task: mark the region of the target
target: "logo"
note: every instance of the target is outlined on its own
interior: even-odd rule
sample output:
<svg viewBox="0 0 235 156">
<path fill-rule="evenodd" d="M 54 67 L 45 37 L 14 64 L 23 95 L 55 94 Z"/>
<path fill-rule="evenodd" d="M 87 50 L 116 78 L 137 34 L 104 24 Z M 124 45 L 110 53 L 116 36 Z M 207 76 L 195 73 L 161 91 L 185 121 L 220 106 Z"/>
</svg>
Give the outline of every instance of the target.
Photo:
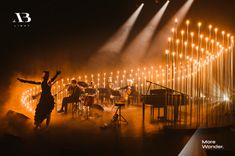
<svg viewBox="0 0 235 156">
<path fill-rule="evenodd" d="M 15 11 L 14 16 L 15 14 L 13 22 L 15 28 L 16 27 L 29 27 L 30 25 L 31 20 L 32 20 L 29 13 L 25 12 L 16 12 Z"/>
</svg>

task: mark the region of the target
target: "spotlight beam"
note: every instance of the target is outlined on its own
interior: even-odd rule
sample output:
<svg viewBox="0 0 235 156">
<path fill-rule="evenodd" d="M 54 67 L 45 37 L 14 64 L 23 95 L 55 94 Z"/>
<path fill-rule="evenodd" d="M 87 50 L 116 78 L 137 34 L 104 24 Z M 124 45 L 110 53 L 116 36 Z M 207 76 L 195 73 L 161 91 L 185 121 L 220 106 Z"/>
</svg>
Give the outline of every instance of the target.
<svg viewBox="0 0 235 156">
<path fill-rule="evenodd" d="M 155 15 L 151 20 L 146 26 L 131 43 L 124 52 L 122 56 L 122 61 L 124 62 L 128 62 L 129 66 L 130 65 L 140 62 L 139 61 L 146 52 L 150 44 L 150 42 L 155 31 L 158 26 L 165 11 L 170 1 L 167 1 Z M 133 55 L 136 58 L 134 59 L 133 60 Z"/>
<path fill-rule="evenodd" d="M 136 20 L 140 13 L 144 5 L 143 2 L 137 9 L 128 19 L 119 29 L 103 46 L 99 49 L 95 55 L 90 58 L 89 63 L 90 64 L 95 64 L 97 68 L 97 65 L 109 65 L 111 59 L 112 62 L 113 61 L 112 59 L 116 57 L 116 56 L 120 51 L 123 47 L 127 39 L 130 32 L 136 21 Z"/>
<path fill-rule="evenodd" d="M 115 53 L 121 52 L 120 51 L 125 43 L 130 32 L 132 28 L 135 23 L 136 20 L 142 9 L 144 4 L 142 3 L 138 8 L 131 16 L 122 26 L 106 43 L 99 51 L 101 52 L 104 51 L 111 51 Z"/>
<path fill-rule="evenodd" d="M 177 25 L 181 25 L 180 24 L 184 19 L 186 15 L 194 1 L 195 0 L 187 0 L 185 3 L 177 12 L 168 22 L 164 27 L 155 37 L 152 44 L 151 45 L 149 49 L 149 53 L 148 57 L 146 57 L 147 59 L 156 58 L 156 55 L 159 56 L 160 52 L 164 51 L 167 45 L 166 46 L 165 42 L 170 35 L 171 32 L 168 30 L 171 30 L 171 27 L 174 26 L 175 23 L 173 22 L 177 22 Z M 177 21 L 174 20 L 177 19 Z"/>
</svg>

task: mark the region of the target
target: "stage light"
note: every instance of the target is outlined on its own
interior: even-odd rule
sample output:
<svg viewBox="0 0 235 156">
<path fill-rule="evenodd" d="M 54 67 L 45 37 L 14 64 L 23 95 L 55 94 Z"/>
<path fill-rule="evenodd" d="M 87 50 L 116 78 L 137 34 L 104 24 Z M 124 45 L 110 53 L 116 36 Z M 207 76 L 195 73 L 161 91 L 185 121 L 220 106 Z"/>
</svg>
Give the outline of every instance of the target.
<svg viewBox="0 0 235 156">
<path fill-rule="evenodd" d="M 198 22 L 198 27 L 201 27 L 201 22 Z"/>
<path fill-rule="evenodd" d="M 212 25 L 209 25 L 209 29 L 212 29 Z"/>
<path fill-rule="evenodd" d="M 181 54 L 179 56 L 181 59 L 183 55 Z"/>
<path fill-rule="evenodd" d="M 228 102 L 229 101 L 229 97 L 226 95 L 224 95 L 223 98 L 224 101 Z"/>
<path fill-rule="evenodd" d="M 128 62 L 128 66 L 131 65 L 139 63 L 140 60 L 146 52 L 150 44 L 150 42 L 155 31 L 158 26 L 163 15 L 169 3 L 169 1 L 167 1 L 155 15 L 151 20 L 146 26 L 128 46 L 124 51 L 122 56 L 122 60 L 124 64 L 127 62 Z M 133 59 L 133 56 L 135 56 L 135 59 Z"/>
<path fill-rule="evenodd" d="M 176 42 L 178 45 L 180 41 L 179 40 L 178 38 L 176 41 Z"/>
<path fill-rule="evenodd" d="M 186 25 L 189 25 L 190 21 L 188 20 L 186 20 Z"/>
<path fill-rule="evenodd" d="M 176 17 L 175 19 L 175 23 L 177 24 L 178 23 L 178 19 Z"/>
<path fill-rule="evenodd" d="M 181 35 L 184 35 L 184 30 L 182 30 L 181 33 Z"/>
<path fill-rule="evenodd" d="M 168 36 L 168 42 L 172 41 L 171 40 L 170 36 L 169 38 Z"/>
</svg>

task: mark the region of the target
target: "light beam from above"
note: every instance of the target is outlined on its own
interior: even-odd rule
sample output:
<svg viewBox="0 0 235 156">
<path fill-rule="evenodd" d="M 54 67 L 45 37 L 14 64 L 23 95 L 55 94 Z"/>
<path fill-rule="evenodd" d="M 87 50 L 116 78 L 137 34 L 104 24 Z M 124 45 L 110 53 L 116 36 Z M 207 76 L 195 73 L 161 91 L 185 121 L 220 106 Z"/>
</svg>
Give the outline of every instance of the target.
<svg viewBox="0 0 235 156">
<path fill-rule="evenodd" d="M 96 54 L 91 57 L 89 61 L 90 64 L 95 64 L 108 65 L 110 61 L 111 60 L 117 56 L 123 47 L 127 39 L 130 32 L 136 21 L 136 20 L 140 13 L 144 5 L 143 2 L 137 9 L 128 19 L 119 29 L 102 47 L 98 50 Z"/>
<path fill-rule="evenodd" d="M 155 36 L 153 41 L 151 45 L 150 46 L 149 50 L 148 55 L 146 58 L 146 59 L 157 58 L 161 58 L 162 50 L 163 52 L 165 48 L 166 50 L 167 44 L 165 44 L 167 39 L 170 35 L 171 31 L 170 33 L 169 31 L 172 27 L 176 25 L 176 27 L 181 24 L 181 23 L 184 19 L 192 5 L 194 1 L 195 0 L 187 0 L 185 3 L 177 12 L 167 23 L 157 35 Z"/>
<path fill-rule="evenodd" d="M 151 41 L 153 35 L 158 26 L 165 11 L 170 1 L 167 1 L 155 15 L 142 31 L 139 33 L 126 49 L 123 54 L 121 60 L 122 58 L 123 63 L 128 62 L 128 65 L 132 65 L 138 63 L 139 63 L 140 60 L 145 54 L 146 53 Z M 133 58 L 134 56 L 134 60 Z"/>
</svg>

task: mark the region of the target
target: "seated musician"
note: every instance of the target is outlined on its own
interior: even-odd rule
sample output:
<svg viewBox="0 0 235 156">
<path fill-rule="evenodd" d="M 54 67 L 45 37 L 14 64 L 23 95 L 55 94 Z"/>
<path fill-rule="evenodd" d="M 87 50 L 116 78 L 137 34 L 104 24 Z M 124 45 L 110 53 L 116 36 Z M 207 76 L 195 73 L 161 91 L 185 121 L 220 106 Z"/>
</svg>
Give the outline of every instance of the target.
<svg viewBox="0 0 235 156">
<path fill-rule="evenodd" d="M 122 96 L 126 102 L 127 100 L 129 105 L 130 103 L 130 96 L 134 96 L 136 92 L 136 89 L 134 85 L 133 86 L 133 81 L 131 80 L 127 80 L 127 86 L 125 86 L 119 89 L 124 89 L 124 91 Z"/>
<path fill-rule="evenodd" d="M 96 87 L 96 86 L 92 80 L 88 86 L 88 88 L 92 88 L 95 89 Z"/>
<path fill-rule="evenodd" d="M 68 87 L 68 92 L 71 94 L 67 97 L 64 97 L 62 101 L 62 106 L 60 110 L 57 112 L 60 113 L 64 112 L 66 115 L 67 111 L 67 107 L 68 103 L 78 102 L 79 100 L 79 98 L 82 92 L 81 88 L 78 85 L 77 87 L 77 83 L 76 80 L 72 80 L 70 85 Z"/>
</svg>

